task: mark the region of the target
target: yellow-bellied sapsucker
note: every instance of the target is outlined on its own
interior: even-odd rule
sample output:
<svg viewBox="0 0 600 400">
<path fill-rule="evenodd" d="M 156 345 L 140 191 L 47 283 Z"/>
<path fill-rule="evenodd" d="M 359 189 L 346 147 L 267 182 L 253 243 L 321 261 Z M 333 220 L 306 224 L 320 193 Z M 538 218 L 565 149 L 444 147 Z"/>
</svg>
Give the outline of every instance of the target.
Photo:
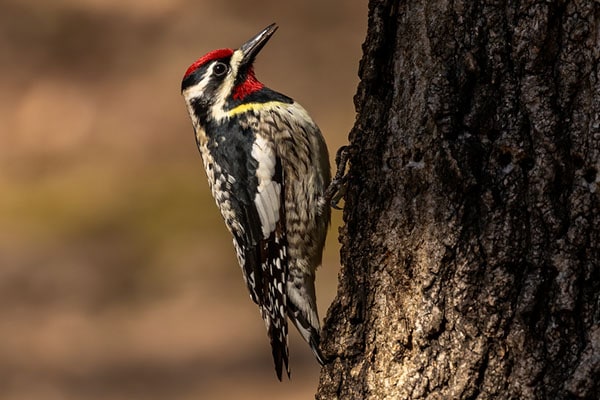
<svg viewBox="0 0 600 400">
<path fill-rule="evenodd" d="M 181 88 L 192 122 L 212 193 L 230 232 L 251 298 L 259 306 L 270 339 L 277 377 L 281 380 L 283 363 L 289 376 L 287 336 L 287 316 L 292 321 L 321 364 L 325 361 L 319 348 L 320 330 L 314 286 L 315 272 L 320 263 L 330 217 L 330 210 L 324 194 L 330 182 L 330 170 L 326 145 L 318 127 L 300 105 L 290 98 L 266 87 L 256 79 L 253 69 L 255 57 L 278 28 L 273 23 L 236 50 L 222 49 L 210 52 L 193 63 L 185 73 Z"/>
</svg>

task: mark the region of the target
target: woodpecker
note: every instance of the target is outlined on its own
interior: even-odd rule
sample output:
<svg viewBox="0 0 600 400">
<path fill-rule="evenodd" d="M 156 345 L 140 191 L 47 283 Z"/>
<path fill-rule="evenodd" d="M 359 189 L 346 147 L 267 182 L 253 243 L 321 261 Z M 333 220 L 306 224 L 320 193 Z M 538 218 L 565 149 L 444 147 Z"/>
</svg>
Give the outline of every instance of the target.
<svg viewBox="0 0 600 400">
<path fill-rule="evenodd" d="M 253 65 L 255 58 L 277 29 L 277 24 L 271 24 L 236 50 L 222 49 L 211 51 L 194 62 L 184 74 L 181 89 L 192 123 L 212 194 L 230 233 L 251 299 L 258 305 L 270 340 L 277 378 L 281 380 L 283 366 L 290 377 L 287 318 L 291 320 L 311 349 L 319 363 L 323 366 L 325 359 L 320 350 L 320 328 L 314 284 L 316 270 L 320 265 L 330 217 L 330 207 L 324 195 L 331 179 L 327 146 L 319 129 L 301 105 L 291 98 L 266 87 L 255 76 Z"/>
</svg>

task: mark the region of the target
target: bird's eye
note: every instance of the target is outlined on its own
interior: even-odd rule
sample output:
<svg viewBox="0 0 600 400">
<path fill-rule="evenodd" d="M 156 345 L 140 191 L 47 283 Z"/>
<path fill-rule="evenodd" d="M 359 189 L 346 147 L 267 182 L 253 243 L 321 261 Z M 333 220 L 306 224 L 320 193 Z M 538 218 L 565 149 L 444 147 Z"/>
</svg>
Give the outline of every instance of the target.
<svg viewBox="0 0 600 400">
<path fill-rule="evenodd" d="M 217 62 L 219 63 L 216 63 L 213 69 L 213 71 L 214 75 L 219 77 L 224 75 L 226 74 L 228 70 L 228 66 L 225 64 L 221 62 Z"/>
</svg>

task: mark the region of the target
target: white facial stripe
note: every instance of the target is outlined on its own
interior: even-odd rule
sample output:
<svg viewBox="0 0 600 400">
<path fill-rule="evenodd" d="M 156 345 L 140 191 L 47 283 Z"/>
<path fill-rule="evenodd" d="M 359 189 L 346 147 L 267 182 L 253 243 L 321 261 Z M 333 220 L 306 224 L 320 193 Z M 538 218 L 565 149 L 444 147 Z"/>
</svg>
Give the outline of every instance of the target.
<svg viewBox="0 0 600 400">
<path fill-rule="evenodd" d="M 237 74 L 238 69 L 243 57 L 243 54 L 240 50 L 236 50 L 232 55 L 230 61 L 231 68 L 233 77 L 234 76 L 238 75 Z"/>
<path fill-rule="evenodd" d="M 228 117 L 227 112 L 224 110 L 227 97 L 232 91 L 234 85 L 238 70 L 243 54 L 240 50 L 236 50 L 232 55 L 230 61 L 230 70 L 228 74 L 221 85 L 220 90 L 217 92 L 212 115 L 215 120 L 221 120 Z"/>
<path fill-rule="evenodd" d="M 183 91 L 183 95 L 185 99 L 189 102 L 194 98 L 201 97 L 211 79 L 212 75 L 212 69 L 215 62 L 212 63 L 212 64 L 199 82 L 187 88 Z"/>
<path fill-rule="evenodd" d="M 274 230 L 279 219 L 281 184 L 272 180 L 275 173 L 276 161 L 276 156 L 272 147 L 266 139 L 258 134 L 253 145 L 251 154 L 254 159 L 258 161 L 258 167 L 256 173 L 258 180 L 257 192 L 255 196 L 254 202 L 258 212 L 262 227 L 263 238 L 267 239 Z"/>
</svg>

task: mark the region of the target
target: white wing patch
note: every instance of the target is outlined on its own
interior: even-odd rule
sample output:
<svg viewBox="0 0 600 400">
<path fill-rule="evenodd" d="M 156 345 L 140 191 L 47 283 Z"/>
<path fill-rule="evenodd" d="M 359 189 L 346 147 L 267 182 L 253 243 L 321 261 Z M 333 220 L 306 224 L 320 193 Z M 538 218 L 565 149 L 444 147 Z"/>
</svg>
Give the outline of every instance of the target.
<svg viewBox="0 0 600 400">
<path fill-rule="evenodd" d="M 256 173 L 258 180 L 257 192 L 254 201 L 262 226 L 263 239 L 268 239 L 271 233 L 275 230 L 277 222 L 279 221 L 281 184 L 272 180 L 275 173 L 276 163 L 276 156 L 273 147 L 270 142 L 260 135 L 256 135 L 256 139 L 253 145 L 251 155 L 258 163 L 258 167 Z"/>
</svg>

